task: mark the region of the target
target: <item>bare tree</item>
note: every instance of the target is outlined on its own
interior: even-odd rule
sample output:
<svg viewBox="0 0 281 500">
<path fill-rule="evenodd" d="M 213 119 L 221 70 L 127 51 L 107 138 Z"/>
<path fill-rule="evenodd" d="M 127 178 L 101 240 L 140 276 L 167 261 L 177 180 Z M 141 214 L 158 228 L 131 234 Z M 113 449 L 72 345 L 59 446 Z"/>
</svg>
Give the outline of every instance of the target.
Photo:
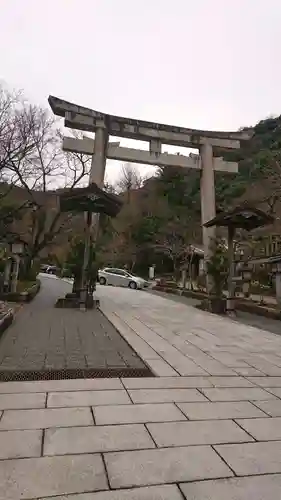
<svg viewBox="0 0 281 500">
<path fill-rule="evenodd" d="M 46 147 L 48 152 L 40 151 L 40 158 L 36 169 L 35 167 L 37 189 L 29 190 L 29 194 L 33 208 L 28 210 L 27 217 L 28 221 L 27 225 L 29 229 L 25 235 L 28 244 L 27 251 L 27 270 L 33 261 L 46 248 L 52 246 L 63 233 L 67 234 L 72 232 L 74 219 L 78 217 L 70 213 L 62 213 L 60 210 L 58 196 L 60 192 L 66 188 L 72 189 L 82 183 L 88 178 L 89 172 L 89 159 L 83 155 L 72 153 L 66 153 L 58 152 L 56 143 L 52 146 L 54 151 L 50 151 L 50 144 Z M 22 184 L 26 189 L 26 181 Z M 47 189 L 51 187 L 54 189 Z"/>
<path fill-rule="evenodd" d="M 117 191 L 120 193 L 125 193 L 127 197 L 127 201 L 130 202 L 131 198 L 131 192 L 142 187 L 143 183 L 143 179 L 139 172 L 135 167 L 135 166 L 129 163 L 125 163 L 122 167 L 122 170 L 119 178 L 116 184 Z"/>
<path fill-rule="evenodd" d="M 6 180 L 6 176 L 7 170 L 15 163 L 19 164 L 21 162 L 33 153 L 35 146 L 33 132 L 36 125 L 36 107 L 26 104 L 20 92 L 9 92 L 4 86 L 0 86 L 0 174 L 2 182 Z"/>
<path fill-rule="evenodd" d="M 20 92 L 10 92 L 4 85 L 0 85 L 0 219 L 1 227 L 8 228 L 6 223 L 14 218 L 18 218 L 22 209 L 27 205 L 27 200 L 20 202 L 14 198 L 12 203 L 9 197 L 15 183 L 14 173 L 13 171 L 15 164 L 19 168 L 33 155 L 36 148 L 35 140 L 33 131 L 36 127 L 37 115 L 36 107 L 27 104 Z M 24 170 L 22 170 L 22 177 L 24 177 Z"/>
<path fill-rule="evenodd" d="M 111 182 L 106 179 L 105 178 L 103 189 L 108 193 L 112 194 L 116 194 L 116 190 L 115 185 L 111 183 Z"/>
<path fill-rule="evenodd" d="M 187 262 L 192 252 L 192 245 L 195 240 L 195 235 L 194 224 L 191 215 L 185 211 L 176 213 L 168 207 L 166 207 L 166 213 L 162 213 L 161 218 L 162 218 L 162 222 L 158 231 L 154 238 L 154 242 L 152 245 L 156 251 L 160 252 L 167 256 L 172 262 L 174 276 L 177 276 L 180 267 Z"/>
<path fill-rule="evenodd" d="M 185 263 L 190 253 L 190 243 L 186 237 L 173 225 L 175 224 L 171 224 L 166 227 L 166 230 L 160 233 L 157 238 L 157 242 L 154 246 L 155 250 L 160 250 L 163 254 L 167 255 L 171 261 L 173 266 L 173 270 L 174 274 L 177 274 L 179 265 Z"/>
<path fill-rule="evenodd" d="M 56 125 L 55 119 L 44 109 L 28 104 L 20 93 L 10 93 L 2 88 L 0 92 L 0 220 L 0 227 L 4 227 L 1 218 L 1 207 L 5 198 L 13 202 L 19 198 L 22 202 L 16 204 L 16 209 L 24 211 L 23 220 L 18 220 L 10 213 L 5 210 L 7 219 L 14 219 L 12 231 L 16 234 L 27 244 L 26 257 L 26 269 L 30 268 L 31 263 L 46 247 L 51 246 L 61 233 L 70 229 L 71 214 L 62 214 L 59 209 L 58 196 L 60 189 L 71 188 L 82 184 L 89 176 L 90 160 L 88 156 L 76 153 L 63 153 L 61 147 L 61 134 Z"/>
</svg>

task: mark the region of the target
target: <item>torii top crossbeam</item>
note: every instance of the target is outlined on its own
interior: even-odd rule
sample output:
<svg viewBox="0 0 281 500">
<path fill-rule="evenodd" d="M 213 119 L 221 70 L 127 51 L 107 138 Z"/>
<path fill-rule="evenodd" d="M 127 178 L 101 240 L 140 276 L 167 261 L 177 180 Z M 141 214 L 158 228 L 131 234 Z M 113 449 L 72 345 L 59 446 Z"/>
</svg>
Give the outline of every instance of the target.
<svg viewBox="0 0 281 500">
<path fill-rule="evenodd" d="M 147 141 L 153 141 L 172 145 L 197 148 L 208 142 L 215 148 L 228 149 L 238 149 L 240 146 L 240 141 L 246 141 L 250 139 L 253 134 L 252 130 L 233 132 L 211 131 L 192 129 L 168 125 L 111 115 L 99 112 L 92 109 L 77 105 L 50 95 L 48 100 L 51 108 L 54 114 L 65 118 L 65 125 L 70 128 L 92 132 L 95 132 L 98 128 L 102 126 L 106 128 L 109 135 Z"/>
</svg>

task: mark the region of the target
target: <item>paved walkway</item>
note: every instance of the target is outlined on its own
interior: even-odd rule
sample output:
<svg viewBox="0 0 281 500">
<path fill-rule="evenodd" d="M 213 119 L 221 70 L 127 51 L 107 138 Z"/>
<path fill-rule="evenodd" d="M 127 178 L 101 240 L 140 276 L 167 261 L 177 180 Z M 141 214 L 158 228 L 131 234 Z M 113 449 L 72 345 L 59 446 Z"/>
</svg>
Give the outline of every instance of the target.
<svg viewBox="0 0 281 500">
<path fill-rule="evenodd" d="M 93 311 L 87 314 L 76 310 L 54 309 L 54 305 L 58 297 L 64 296 L 70 289 L 70 284 L 52 277 L 41 278 L 42 289 L 33 302 L 23 307 L 17 315 L 13 324 L 5 333 L 0 342 L 0 378 L 10 376 L 10 372 L 28 371 L 33 372 L 54 370 L 59 371 L 66 370 L 70 373 L 78 370 L 99 370 L 110 369 L 114 371 L 131 369 L 144 369 L 145 365 L 107 319 L 100 311 Z"/>
<path fill-rule="evenodd" d="M 98 291 L 103 309 L 125 337 L 157 374 L 156 378 L 70 380 L 16 383 L 8 382 L 0 384 L 0 409 L 3 413 L 0 420 L 0 500 L 95 500 L 275 500 L 280 497 L 281 483 L 281 338 L 265 331 L 239 324 L 145 292 L 100 287 Z"/>
<path fill-rule="evenodd" d="M 241 323 L 245 325 L 250 325 L 267 331 L 276 334 L 281 335 L 281 325 L 280 321 L 256 315 L 256 314 L 238 311 L 235 320 L 235 322 Z M 169 294 L 155 290 L 150 289 L 149 293 L 163 297 L 165 297 L 176 302 L 193 306 L 199 305 L 201 301 L 198 300 L 191 297 L 186 297 L 178 295 L 173 294 Z"/>
</svg>

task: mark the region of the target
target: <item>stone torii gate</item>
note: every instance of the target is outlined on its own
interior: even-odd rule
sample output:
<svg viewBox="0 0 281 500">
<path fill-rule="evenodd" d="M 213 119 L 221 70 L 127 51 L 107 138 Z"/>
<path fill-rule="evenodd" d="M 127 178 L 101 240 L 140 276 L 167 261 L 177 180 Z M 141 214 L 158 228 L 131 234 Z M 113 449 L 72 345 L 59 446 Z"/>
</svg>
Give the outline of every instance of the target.
<svg viewBox="0 0 281 500">
<path fill-rule="evenodd" d="M 252 136 L 252 131 L 232 132 L 208 131 L 172 126 L 115 116 L 103 113 L 68 102 L 50 95 L 48 100 L 53 113 L 64 118 L 65 127 L 95 133 L 95 140 L 88 138 L 78 139 L 65 137 L 63 141 L 63 150 L 92 155 L 92 161 L 89 183 L 95 182 L 99 187 L 103 186 L 106 161 L 107 158 L 122 161 L 160 166 L 191 168 L 199 169 L 201 173 L 201 219 L 202 225 L 205 263 L 210 258 L 212 250 L 210 246 L 215 235 L 215 227 L 206 227 L 205 224 L 216 216 L 215 191 L 214 171 L 234 173 L 238 172 L 238 163 L 225 161 L 223 157 L 226 151 L 240 148 L 240 142 L 249 140 Z M 114 136 L 149 142 L 149 151 L 120 147 L 120 143 L 109 143 L 109 136 Z M 199 155 L 191 155 L 187 156 L 176 154 L 162 153 L 162 144 L 199 149 Z M 210 290 L 211 283 L 209 278 L 206 289 Z"/>
</svg>

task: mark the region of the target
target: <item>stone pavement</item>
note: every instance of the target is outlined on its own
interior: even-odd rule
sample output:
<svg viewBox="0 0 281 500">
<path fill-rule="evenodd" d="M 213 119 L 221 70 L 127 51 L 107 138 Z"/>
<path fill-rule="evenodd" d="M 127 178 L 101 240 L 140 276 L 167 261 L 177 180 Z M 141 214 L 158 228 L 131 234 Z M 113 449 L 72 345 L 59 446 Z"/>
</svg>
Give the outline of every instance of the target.
<svg viewBox="0 0 281 500">
<path fill-rule="evenodd" d="M 55 309 L 54 305 L 58 297 L 63 296 L 70 288 L 69 284 L 50 276 L 41 278 L 42 289 L 33 302 L 24 306 L 17 314 L 14 322 L 0 340 L 0 379 L 3 372 L 5 377 L 8 372 L 27 371 L 31 372 L 53 370 L 66 370 L 109 369 L 117 371 L 130 368 L 135 369 L 145 369 L 145 365 L 119 334 L 103 314 L 95 310 L 90 315 L 76 310 Z"/>
<path fill-rule="evenodd" d="M 281 362 L 280 337 L 255 328 L 241 325 L 145 292 L 100 287 L 98 291 L 103 309 L 116 324 L 128 341 L 159 376 L 154 378 L 95 379 L 28 382 L 5 382 L 0 385 L 0 500 L 232 500 L 275 500 L 280 498 L 281 486 Z"/>
<path fill-rule="evenodd" d="M 247 325 L 253 326 L 279 335 L 281 334 L 280 321 L 261 316 L 256 315 L 256 314 L 239 311 L 233 321 Z M 191 297 L 185 297 L 181 295 L 169 294 L 155 290 L 149 289 L 149 293 L 160 296 L 164 298 L 187 305 L 195 306 L 200 304 L 200 301 Z M 273 302 L 274 299 L 275 298 L 270 298 Z"/>
<path fill-rule="evenodd" d="M 198 375 L 229 376 L 241 375 L 246 376 L 281 376 L 281 337 L 249 325 L 240 324 L 227 318 L 220 317 L 172 300 L 145 292 L 141 292 L 122 289 L 117 293 L 116 289 L 108 287 L 100 287 L 99 292 L 102 308 L 110 320 L 138 353 L 154 371 L 159 376 L 194 376 Z"/>
</svg>

